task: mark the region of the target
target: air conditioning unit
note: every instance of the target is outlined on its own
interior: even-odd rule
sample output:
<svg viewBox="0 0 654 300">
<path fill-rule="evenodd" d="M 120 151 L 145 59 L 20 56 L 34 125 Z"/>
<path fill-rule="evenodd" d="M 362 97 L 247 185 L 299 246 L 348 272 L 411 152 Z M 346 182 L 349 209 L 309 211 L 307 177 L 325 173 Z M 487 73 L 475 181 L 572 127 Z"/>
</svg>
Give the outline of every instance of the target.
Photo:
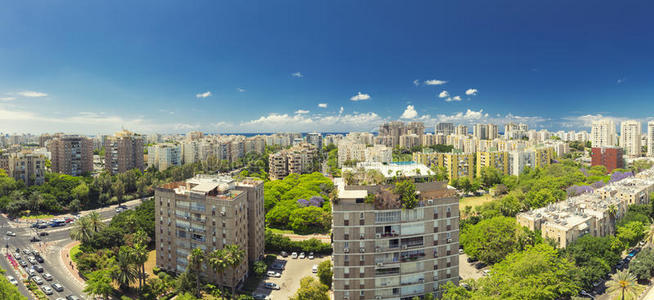
<svg viewBox="0 0 654 300">
<path fill-rule="evenodd" d="M 427 200 L 427 204 L 432 205 L 433 204 L 433 200 L 432 199 L 428 199 L 430 200 Z"/>
<path fill-rule="evenodd" d="M 381 234 L 379 233 L 377 233 L 376 236 L 376 238 L 381 238 Z"/>
<path fill-rule="evenodd" d="M 349 253 L 349 248 L 344 248 L 343 251 L 345 253 Z"/>
<path fill-rule="evenodd" d="M 381 249 L 380 248 L 376 248 L 376 252 L 381 252 Z"/>
<path fill-rule="evenodd" d="M 402 248 L 402 249 L 406 249 L 409 247 L 407 245 L 403 245 Z"/>
<path fill-rule="evenodd" d="M 381 263 L 377 263 L 377 267 L 383 267 L 383 263 L 379 262 Z"/>
<path fill-rule="evenodd" d="M 380 296 L 376 296 L 375 300 L 376 299 L 382 299 L 382 297 Z"/>
<path fill-rule="evenodd" d="M 447 242 L 450 243 L 452 242 L 452 239 L 447 239 Z"/>
<path fill-rule="evenodd" d="M 361 247 L 360 250 L 361 253 L 364 253 L 365 252 L 365 248 Z"/>
</svg>

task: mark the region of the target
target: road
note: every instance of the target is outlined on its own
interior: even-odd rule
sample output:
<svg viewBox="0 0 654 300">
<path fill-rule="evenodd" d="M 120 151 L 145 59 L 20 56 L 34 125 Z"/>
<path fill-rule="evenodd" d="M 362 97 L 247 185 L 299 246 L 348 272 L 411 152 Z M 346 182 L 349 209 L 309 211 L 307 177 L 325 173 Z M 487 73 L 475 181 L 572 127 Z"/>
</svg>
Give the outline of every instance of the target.
<svg viewBox="0 0 654 300">
<path fill-rule="evenodd" d="M 21 280 L 22 277 L 14 270 L 6 256 L 7 251 L 13 254 L 17 248 L 22 249 L 38 250 L 44 258 L 44 263 L 39 264 L 44 268 L 44 273 L 49 273 L 55 278 L 51 281 L 44 281 L 44 284 L 51 284 L 57 282 L 64 286 L 63 292 L 59 292 L 53 291 L 53 295 L 49 295 L 49 299 L 65 298 L 69 294 L 80 296 L 85 299 L 86 297 L 82 291 L 84 286 L 73 276 L 65 265 L 61 257 L 61 251 L 67 244 L 71 243 L 70 234 L 71 224 L 61 227 L 42 229 L 38 230 L 38 232 L 47 232 L 48 236 L 41 236 L 41 242 L 31 243 L 30 239 L 37 235 L 37 229 L 30 228 L 29 223 L 9 221 L 5 216 L 0 216 L 0 233 L 4 237 L 3 244 L 1 244 L 3 256 L 0 260 L 0 267 L 8 271 L 8 275 L 12 275 L 19 280 L 19 291 L 30 299 L 34 299 L 28 292 Z M 112 217 L 116 215 L 115 209 L 116 205 L 111 206 L 94 210 L 99 213 L 103 221 L 108 222 Z M 140 199 L 125 203 L 130 209 L 140 204 Z M 15 233 L 16 237 L 11 237 L 6 235 L 7 230 Z M 86 215 L 92 211 L 84 211 L 79 214 Z M 25 255 L 21 253 L 21 256 L 25 257 Z M 57 216 L 58 219 L 63 216 Z"/>
</svg>

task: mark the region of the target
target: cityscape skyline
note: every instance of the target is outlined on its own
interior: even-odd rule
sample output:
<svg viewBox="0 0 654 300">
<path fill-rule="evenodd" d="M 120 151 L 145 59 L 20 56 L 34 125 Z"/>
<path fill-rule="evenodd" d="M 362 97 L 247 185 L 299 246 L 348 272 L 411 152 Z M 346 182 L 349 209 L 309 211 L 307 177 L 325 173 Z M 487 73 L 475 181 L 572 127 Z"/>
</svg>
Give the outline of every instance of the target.
<svg viewBox="0 0 654 300">
<path fill-rule="evenodd" d="M 9 133 L 74 132 L 84 134 L 113 133 L 124 127 L 141 133 L 178 133 L 196 130 L 221 133 L 370 131 L 387 120 L 422 121 L 429 127 L 441 121 L 466 124 L 520 122 L 536 129 L 589 130 L 592 119 L 611 118 L 617 124 L 626 119 L 652 120 L 650 113 L 653 75 L 649 71 L 654 63 L 644 58 L 654 51 L 654 42 L 648 29 L 652 22 L 646 14 L 653 3 L 625 3 L 617 15 L 609 2 L 583 1 L 559 7 L 543 4 L 501 2 L 493 4 L 478 1 L 475 5 L 421 1 L 400 5 L 390 2 L 371 4 L 342 2 L 340 6 L 288 1 L 284 8 L 266 4 L 200 2 L 184 4 L 163 1 L 154 6 L 144 2 L 122 7 L 99 3 L 49 5 L 45 2 L 9 3 L 0 14 L 0 35 L 5 40 L 0 49 L 0 129 Z"/>
</svg>

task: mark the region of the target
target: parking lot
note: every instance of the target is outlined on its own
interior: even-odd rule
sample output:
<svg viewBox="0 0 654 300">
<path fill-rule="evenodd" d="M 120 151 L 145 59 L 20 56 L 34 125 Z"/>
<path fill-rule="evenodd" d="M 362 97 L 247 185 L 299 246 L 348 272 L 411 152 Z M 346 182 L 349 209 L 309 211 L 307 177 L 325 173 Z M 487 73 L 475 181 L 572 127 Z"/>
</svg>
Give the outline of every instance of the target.
<svg viewBox="0 0 654 300">
<path fill-rule="evenodd" d="M 472 263 L 467 262 L 468 256 L 465 254 L 459 254 L 459 276 L 463 279 L 477 279 L 483 277 L 483 270 L 489 267 L 485 267 L 480 269 L 476 269 L 474 265 L 478 262 Z"/>
<path fill-rule="evenodd" d="M 288 299 L 300 288 L 300 279 L 301 279 L 307 276 L 317 276 L 311 272 L 313 265 L 318 265 L 320 262 L 331 259 L 331 256 L 316 257 L 315 259 L 311 260 L 307 258 L 301 259 L 294 259 L 289 256 L 285 258 L 278 256 L 278 260 L 282 260 L 286 262 L 285 268 L 283 271 L 273 270 L 277 272 L 281 272 L 281 278 L 276 278 L 266 277 L 258 286 L 254 294 L 262 294 L 269 295 L 272 300 L 277 300 Z M 280 290 L 271 290 L 264 287 L 264 282 L 271 282 L 280 286 Z"/>
</svg>

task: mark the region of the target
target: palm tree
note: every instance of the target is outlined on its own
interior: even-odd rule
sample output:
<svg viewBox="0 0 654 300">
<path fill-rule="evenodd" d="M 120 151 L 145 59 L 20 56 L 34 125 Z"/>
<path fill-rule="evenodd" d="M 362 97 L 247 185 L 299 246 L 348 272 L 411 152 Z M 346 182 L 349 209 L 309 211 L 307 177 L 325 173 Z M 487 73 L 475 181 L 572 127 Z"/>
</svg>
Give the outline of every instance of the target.
<svg viewBox="0 0 654 300">
<path fill-rule="evenodd" d="M 617 207 L 613 204 L 611 204 L 607 209 L 607 211 L 610 217 L 611 223 L 613 224 L 613 228 L 615 227 L 615 223 L 617 212 Z"/>
<path fill-rule="evenodd" d="M 92 226 L 89 219 L 85 217 L 78 219 L 73 228 L 71 229 L 70 234 L 71 239 L 79 241 L 83 243 L 90 241 L 94 233 Z"/>
<path fill-rule="evenodd" d="M 131 254 L 131 250 L 127 246 L 122 246 L 119 251 L 116 257 L 116 268 L 111 277 L 120 285 L 121 290 L 125 290 L 136 279 L 137 275 L 138 277 L 136 267 L 135 269 L 133 258 Z"/>
<path fill-rule="evenodd" d="M 208 263 L 209 265 L 213 270 L 216 274 L 220 274 L 224 284 L 224 270 L 228 267 L 227 263 L 225 259 L 225 251 L 222 249 L 216 249 L 209 254 L 208 259 Z M 220 284 L 219 289 L 224 285 Z"/>
<path fill-rule="evenodd" d="M 146 277 L 145 268 L 145 264 L 147 261 L 149 256 L 149 252 L 147 246 L 150 241 L 150 237 L 148 237 L 146 232 L 140 229 L 136 232 L 135 232 L 132 238 L 133 240 L 133 247 L 132 252 L 133 258 L 135 262 L 139 267 L 140 271 L 139 282 L 139 290 L 145 283 Z"/>
<path fill-rule="evenodd" d="M 236 300 L 235 295 L 236 284 L 234 281 L 236 278 L 236 269 L 243 261 L 245 256 L 245 252 L 239 246 L 235 244 L 227 245 L 223 248 L 224 253 L 224 258 L 227 265 L 231 267 L 232 271 L 232 298 Z"/>
<path fill-rule="evenodd" d="M 98 232 L 106 225 L 102 222 L 100 214 L 94 211 L 85 217 L 88 218 L 92 228 L 94 232 Z"/>
<path fill-rule="evenodd" d="M 619 271 L 611 276 L 611 280 L 607 284 L 609 294 L 617 291 L 621 291 L 621 299 L 624 300 L 625 298 L 625 294 L 631 297 L 631 298 L 635 298 L 638 292 L 639 288 L 636 279 L 634 275 L 630 274 L 628 270 L 622 270 L 624 271 Z"/>
<path fill-rule="evenodd" d="M 196 278 L 196 296 L 201 296 L 199 295 L 200 289 L 200 275 L 205 259 L 205 253 L 202 249 L 194 248 L 188 258 L 188 266 L 189 270 L 193 272 Z"/>
</svg>

